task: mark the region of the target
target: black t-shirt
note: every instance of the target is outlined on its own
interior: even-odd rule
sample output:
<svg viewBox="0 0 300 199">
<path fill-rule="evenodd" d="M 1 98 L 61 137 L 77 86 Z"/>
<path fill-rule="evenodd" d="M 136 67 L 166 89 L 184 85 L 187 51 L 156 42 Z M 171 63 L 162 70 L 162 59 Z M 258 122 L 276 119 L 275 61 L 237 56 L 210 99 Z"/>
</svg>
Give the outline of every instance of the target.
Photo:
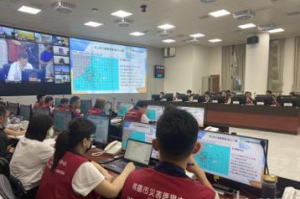
<svg viewBox="0 0 300 199">
<path fill-rule="evenodd" d="M 4 132 L 4 128 L 1 128 L 0 126 L 0 157 L 4 157 L 5 154 L 7 150 L 7 137 L 5 133 Z"/>
</svg>

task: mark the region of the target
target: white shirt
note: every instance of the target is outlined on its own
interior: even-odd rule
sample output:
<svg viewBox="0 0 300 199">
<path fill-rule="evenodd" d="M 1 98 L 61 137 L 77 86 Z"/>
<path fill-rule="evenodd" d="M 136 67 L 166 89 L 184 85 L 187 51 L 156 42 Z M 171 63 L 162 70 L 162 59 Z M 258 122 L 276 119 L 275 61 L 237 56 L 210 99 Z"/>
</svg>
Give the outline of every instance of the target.
<svg viewBox="0 0 300 199">
<path fill-rule="evenodd" d="M 47 162 L 52 156 L 54 152 L 54 148 L 48 144 L 44 142 L 40 142 L 36 140 L 32 140 L 24 137 L 20 139 L 20 140 L 15 149 L 12 159 L 10 163 L 10 170 L 12 175 L 21 181 L 25 189 L 25 190 L 29 190 L 39 185 L 43 172 Z"/>
<path fill-rule="evenodd" d="M 150 120 L 146 114 L 143 114 L 141 118 L 141 123 L 147 123 L 147 125 L 150 121 Z"/>
<path fill-rule="evenodd" d="M 19 61 L 15 62 L 10 66 L 10 68 L 7 79 L 9 81 L 22 81 L 22 71 L 26 70 L 27 69 L 33 69 L 33 66 L 29 63 L 27 63 L 25 67 L 21 67 L 19 63 Z"/>
<path fill-rule="evenodd" d="M 89 162 L 86 162 L 81 165 L 80 166 L 75 173 L 72 180 L 72 187 L 75 192 L 84 197 L 88 195 L 91 191 L 95 189 L 98 185 L 104 181 L 105 177 L 105 176 L 101 174 L 93 164 Z"/>
</svg>

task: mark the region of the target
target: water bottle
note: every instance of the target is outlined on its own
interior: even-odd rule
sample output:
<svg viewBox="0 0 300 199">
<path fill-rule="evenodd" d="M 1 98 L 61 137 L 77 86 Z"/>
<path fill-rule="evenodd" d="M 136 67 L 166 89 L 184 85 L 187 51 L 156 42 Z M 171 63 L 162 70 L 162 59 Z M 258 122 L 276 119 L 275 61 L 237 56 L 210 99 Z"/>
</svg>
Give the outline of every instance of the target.
<svg viewBox="0 0 300 199">
<path fill-rule="evenodd" d="M 262 191 L 262 198 L 265 199 L 273 199 L 277 198 L 277 181 L 277 176 L 273 175 L 265 175 L 263 176 Z"/>
</svg>

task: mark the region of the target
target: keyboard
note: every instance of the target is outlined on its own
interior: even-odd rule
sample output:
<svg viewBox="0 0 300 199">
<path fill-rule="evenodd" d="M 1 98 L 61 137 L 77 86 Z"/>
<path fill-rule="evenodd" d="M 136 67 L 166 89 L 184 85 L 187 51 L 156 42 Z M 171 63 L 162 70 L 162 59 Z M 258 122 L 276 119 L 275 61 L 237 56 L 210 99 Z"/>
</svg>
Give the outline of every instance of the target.
<svg viewBox="0 0 300 199">
<path fill-rule="evenodd" d="M 123 159 L 121 159 L 119 160 L 105 164 L 102 165 L 104 168 L 115 172 L 118 173 L 122 173 L 128 162 Z M 135 170 L 138 170 L 146 167 L 147 166 L 143 166 L 137 165 L 135 163 Z"/>
</svg>

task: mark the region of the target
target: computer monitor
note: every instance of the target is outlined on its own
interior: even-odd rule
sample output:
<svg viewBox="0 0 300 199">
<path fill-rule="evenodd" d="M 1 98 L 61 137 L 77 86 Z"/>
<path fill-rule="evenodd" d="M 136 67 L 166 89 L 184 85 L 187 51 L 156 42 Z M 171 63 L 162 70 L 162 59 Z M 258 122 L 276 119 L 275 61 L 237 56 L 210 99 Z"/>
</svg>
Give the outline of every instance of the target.
<svg viewBox="0 0 300 199">
<path fill-rule="evenodd" d="M 199 94 L 194 94 L 193 97 L 193 101 L 196 100 L 194 101 L 198 101 L 198 100 L 200 96 Z"/>
<path fill-rule="evenodd" d="M 54 116 L 54 130 L 60 132 L 61 132 L 67 129 L 68 127 L 69 122 L 72 120 L 72 113 L 68 111 L 60 111 L 56 110 L 53 112 Z"/>
<path fill-rule="evenodd" d="M 300 98 L 299 98 L 295 96 L 278 96 L 277 99 L 278 103 L 279 102 L 281 106 L 286 107 L 292 106 L 295 107 L 300 107 Z"/>
<path fill-rule="evenodd" d="M 180 94 L 178 98 L 179 99 L 183 100 L 181 101 L 184 102 L 189 101 L 188 96 L 185 94 Z"/>
<path fill-rule="evenodd" d="M 197 120 L 199 127 L 204 127 L 205 113 L 205 108 L 199 107 L 178 107 L 176 108 L 181 109 L 187 111 L 189 113 Z"/>
<path fill-rule="evenodd" d="M 125 117 L 126 113 L 131 109 L 135 106 L 134 105 L 129 103 L 126 103 L 118 102 L 117 108 L 118 112 L 118 116 L 123 117 Z"/>
<path fill-rule="evenodd" d="M 80 108 L 81 112 L 82 113 L 86 113 L 91 106 L 92 108 L 92 100 L 91 99 L 89 100 L 83 100 L 85 99 L 81 100 Z"/>
<path fill-rule="evenodd" d="M 30 105 L 20 105 L 19 110 L 19 116 L 23 117 L 22 118 L 22 120 L 30 120 L 31 116 L 32 106 Z"/>
<path fill-rule="evenodd" d="M 272 105 L 272 103 L 274 100 L 272 96 L 266 95 L 257 95 L 255 98 L 255 105 L 263 105 L 268 106 Z"/>
<path fill-rule="evenodd" d="M 167 93 L 164 95 L 164 99 L 166 99 L 166 101 L 173 101 L 173 96 L 174 98 L 173 93 Z"/>
<path fill-rule="evenodd" d="M 55 107 L 59 107 L 60 105 L 61 99 L 63 98 L 55 98 L 55 104 L 54 102 Z"/>
<path fill-rule="evenodd" d="M 267 156 L 268 144 L 268 140 L 225 134 L 209 132 L 200 130 L 198 134 L 198 140 L 202 145 L 200 152 L 194 156 L 197 163 L 206 173 L 219 176 L 227 179 L 252 186 L 254 186 L 255 182 L 262 182 L 262 177 L 265 172 Z"/>
<path fill-rule="evenodd" d="M 107 144 L 108 140 L 109 129 L 110 123 L 110 117 L 106 115 L 94 115 L 88 114 L 84 117 L 94 123 L 96 127 L 96 131 L 94 135 L 94 142 L 96 143 L 103 144 Z"/>
<path fill-rule="evenodd" d="M 149 105 L 148 107 L 147 105 L 147 110 L 146 114 L 150 120 L 150 121 L 154 121 L 156 122 L 163 113 L 164 109 L 164 107 L 163 106 L 159 106 Z"/>
<path fill-rule="evenodd" d="M 232 97 L 232 104 L 239 105 L 245 105 L 246 103 L 246 96 L 244 95 L 236 95 Z"/>
<path fill-rule="evenodd" d="M 206 102 L 205 95 L 202 95 L 198 97 L 198 103 L 205 103 Z"/>
<path fill-rule="evenodd" d="M 35 107 L 33 114 L 34 116 L 41 115 L 50 115 L 50 108 L 46 107 L 37 107 L 36 109 Z"/>
<path fill-rule="evenodd" d="M 225 97 L 223 96 L 217 95 L 213 95 L 211 98 L 211 103 L 213 103 L 218 104 L 216 103 L 220 104 L 224 104 L 225 102 Z"/>
<path fill-rule="evenodd" d="M 7 108 L 9 111 L 11 115 L 16 116 L 18 115 L 19 108 L 19 104 L 17 103 L 15 103 L 7 102 Z"/>
<path fill-rule="evenodd" d="M 128 139 L 135 140 L 143 142 L 152 143 L 152 140 L 155 138 L 156 134 L 156 126 L 148 124 L 138 123 L 136 122 L 124 121 L 123 126 L 122 146 L 123 151 L 124 150 L 127 148 L 128 140 Z M 159 154 L 157 151 L 153 150 L 151 156 L 151 158 L 156 159 L 158 159 L 159 155 Z"/>
<path fill-rule="evenodd" d="M 156 101 L 160 101 L 160 95 L 154 94 L 156 95 L 152 95 L 151 98 L 151 100 Z"/>
</svg>

